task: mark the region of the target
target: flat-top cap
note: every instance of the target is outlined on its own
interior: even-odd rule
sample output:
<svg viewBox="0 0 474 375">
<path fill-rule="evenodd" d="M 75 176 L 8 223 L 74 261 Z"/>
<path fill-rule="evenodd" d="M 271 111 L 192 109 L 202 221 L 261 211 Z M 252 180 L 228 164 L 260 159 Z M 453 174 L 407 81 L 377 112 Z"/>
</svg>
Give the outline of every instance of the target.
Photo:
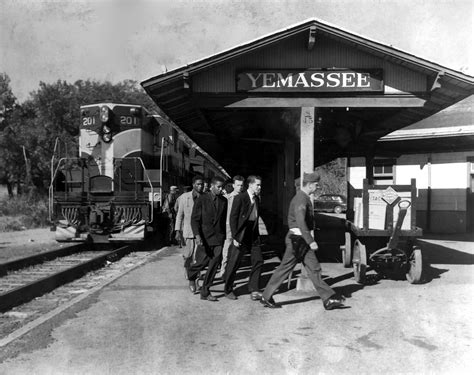
<svg viewBox="0 0 474 375">
<path fill-rule="evenodd" d="M 307 173 L 304 172 L 303 175 L 303 183 L 307 183 L 318 182 L 320 181 L 320 176 L 317 172 Z"/>
</svg>

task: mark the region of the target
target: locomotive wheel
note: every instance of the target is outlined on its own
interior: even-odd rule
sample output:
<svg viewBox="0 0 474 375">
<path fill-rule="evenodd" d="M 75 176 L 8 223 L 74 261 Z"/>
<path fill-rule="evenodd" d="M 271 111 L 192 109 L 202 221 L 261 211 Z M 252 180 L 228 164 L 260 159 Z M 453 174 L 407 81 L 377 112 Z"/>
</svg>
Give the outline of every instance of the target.
<svg viewBox="0 0 474 375">
<path fill-rule="evenodd" d="M 342 257 L 343 265 L 346 269 L 351 267 L 352 255 L 352 246 L 351 235 L 348 231 L 345 234 L 345 245 L 341 246 L 342 252 Z"/>
<path fill-rule="evenodd" d="M 408 281 L 412 284 L 416 284 L 420 282 L 421 281 L 422 269 L 422 254 L 420 249 L 416 247 L 414 247 L 412 253 L 409 258 L 409 268 L 407 274 L 406 272 L 406 277 Z"/>
<path fill-rule="evenodd" d="M 365 245 L 360 242 L 359 240 L 355 240 L 354 244 L 353 259 L 352 258 L 354 276 L 356 283 L 364 284 L 365 280 L 365 276 L 367 265 L 367 258 L 366 249 Z"/>
</svg>

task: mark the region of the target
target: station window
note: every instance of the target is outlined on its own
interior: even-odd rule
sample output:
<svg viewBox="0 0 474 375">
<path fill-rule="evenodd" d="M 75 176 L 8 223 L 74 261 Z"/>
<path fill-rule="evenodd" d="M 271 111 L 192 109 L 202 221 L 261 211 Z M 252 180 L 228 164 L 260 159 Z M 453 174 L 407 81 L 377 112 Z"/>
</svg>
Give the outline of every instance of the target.
<svg viewBox="0 0 474 375">
<path fill-rule="evenodd" d="M 394 184 L 394 173 L 395 159 L 376 159 L 374 161 L 373 170 L 374 184 L 379 185 Z"/>
</svg>

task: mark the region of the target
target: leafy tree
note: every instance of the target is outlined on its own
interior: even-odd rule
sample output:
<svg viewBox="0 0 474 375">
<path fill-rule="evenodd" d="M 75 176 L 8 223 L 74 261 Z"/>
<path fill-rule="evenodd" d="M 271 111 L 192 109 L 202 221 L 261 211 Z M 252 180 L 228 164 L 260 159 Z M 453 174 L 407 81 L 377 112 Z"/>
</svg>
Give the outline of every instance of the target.
<svg viewBox="0 0 474 375">
<path fill-rule="evenodd" d="M 340 194 L 347 196 L 346 171 L 346 158 L 338 158 L 316 168 L 316 170 L 320 173 L 321 177 L 321 181 L 320 181 L 322 189 L 321 193 L 325 193 Z"/>
<path fill-rule="evenodd" d="M 0 73 L 0 182 L 6 184 L 9 196 L 13 196 L 13 184 L 21 179 L 24 168 L 22 168 L 22 161 L 21 148 L 19 144 L 20 141 L 17 135 L 18 130 L 16 126 L 20 109 L 17 103 L 17 100 L 12 91 L 10 85 L 10 77 L 5 73 Z"/>
</svg>

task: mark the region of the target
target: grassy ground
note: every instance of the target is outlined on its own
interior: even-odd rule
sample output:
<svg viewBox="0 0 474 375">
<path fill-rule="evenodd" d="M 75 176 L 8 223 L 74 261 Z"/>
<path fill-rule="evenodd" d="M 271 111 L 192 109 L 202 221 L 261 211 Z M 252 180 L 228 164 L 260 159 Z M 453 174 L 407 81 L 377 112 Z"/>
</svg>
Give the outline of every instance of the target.
<svg viewBox="0 0 474 375">
<path fill-rule="evenodd" d="M 22 245 L 13 244 L 7 241 L 3 242 L 3 241 L 0 237 L 0 263 L 8 262 L 12 260 L 41 253 L 60 248 L 68 244 L 64 244 L 58 243 L 54 241 L 54 233 L 51 233 L 51 241 L 46 243 L 40 242 L 42 243 L 31 242 L 27 244 L 20 244 Z M 35 236 L 30 236 L 32 240 Z M 1 232 L 0 235 L 1 238 Z"/>
<path fill-rule="evenodd" d="M 6 186 L 2 185 L 0 185 L 0 200 L 4 200 L 2 199 L 7 198 L 7 191 Z"/>
<path fill-rule="evenodd" d="M 46 196 L 16 196 L 12 198 L 9 198 L 4 187 L 0 187 L 0 232 L 8 232 L 36 228 L 46 227 L 48 224 L 48 201 Z"/>
</svg>

